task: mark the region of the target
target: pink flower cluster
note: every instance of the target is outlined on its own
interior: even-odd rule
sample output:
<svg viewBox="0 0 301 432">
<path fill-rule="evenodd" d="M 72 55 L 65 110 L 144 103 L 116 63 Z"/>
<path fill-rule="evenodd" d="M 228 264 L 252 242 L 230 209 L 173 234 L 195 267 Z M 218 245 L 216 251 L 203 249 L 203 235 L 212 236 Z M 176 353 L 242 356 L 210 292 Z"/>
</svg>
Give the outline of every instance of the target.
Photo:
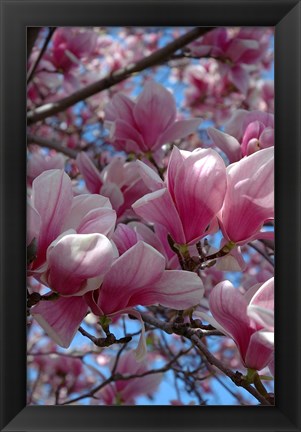
<svg viewBox="0 0 301 432">
<path fill-rule="evenodd" d="M 191 307 L 199 302 L 203 294 L 203 286 L 201 280 L 196 274 L 179 270 L 165 270 L 166 259 L 151 246 L 141 241 L 137 242 L 119 257 L 118 251 L 111 239 L 116 224 L 116 214 L 107 198 L 93 194 L 84 194 L 73 197 L 71 181 L 63 170 L 47 170 L 33 181 L 32 194 L 28 212 L 28 245 L 35 241 L 37 245 L 36 256 L 30 268 L 30 274 L 36 277 L 54 293 L 58 294 L 58 299 L 51 301 L 41 301 L 32 308 L 32 314 L 55 342 L 64 347 L 68 347 L 89 309 L 98 316 L 119 314 L 130 311 L 134 306 L 160 304 L 170 308 L 178 309 Z"/>
</svg>

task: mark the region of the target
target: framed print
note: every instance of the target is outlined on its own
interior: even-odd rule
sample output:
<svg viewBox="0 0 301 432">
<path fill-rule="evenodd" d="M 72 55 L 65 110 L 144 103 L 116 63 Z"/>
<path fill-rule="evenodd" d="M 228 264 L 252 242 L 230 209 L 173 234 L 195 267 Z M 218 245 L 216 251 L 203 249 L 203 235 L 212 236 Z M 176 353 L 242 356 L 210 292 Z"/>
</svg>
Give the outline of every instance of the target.
<svg viewBox="0 0 301 432">
<path fill-rule="evenodd" d="M 35 430 L 146 430 L 265 430 L 300 431 L 300 193 L 300 1 L 160 1 L 60 2 L 1 0 L 1 57 L 1 342 L 1 431 Z"/>
</svg>

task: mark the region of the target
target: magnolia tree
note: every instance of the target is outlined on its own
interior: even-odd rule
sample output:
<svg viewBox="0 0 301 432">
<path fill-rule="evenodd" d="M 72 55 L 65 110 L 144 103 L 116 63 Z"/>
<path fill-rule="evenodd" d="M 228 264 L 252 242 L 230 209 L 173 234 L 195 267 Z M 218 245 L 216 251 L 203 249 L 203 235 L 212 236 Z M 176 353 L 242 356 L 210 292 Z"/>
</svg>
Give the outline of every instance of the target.
<svg viewBox="0 0 301 432">
<path fill-rule="evenodd" d="M 204 405 L 208 404 L 273 405 L 274 355 L 274 324 L 273 233 L 274 199 L 273 33 L 271 28 L 30 28 L 28 36 L 28 203 L 27 226 L 28 275 L 27 292 L 28 322 L 28 403 L 52 405 L 86 404 L 95 405 L 130 405 L 139 404 Z"/>
</svg>

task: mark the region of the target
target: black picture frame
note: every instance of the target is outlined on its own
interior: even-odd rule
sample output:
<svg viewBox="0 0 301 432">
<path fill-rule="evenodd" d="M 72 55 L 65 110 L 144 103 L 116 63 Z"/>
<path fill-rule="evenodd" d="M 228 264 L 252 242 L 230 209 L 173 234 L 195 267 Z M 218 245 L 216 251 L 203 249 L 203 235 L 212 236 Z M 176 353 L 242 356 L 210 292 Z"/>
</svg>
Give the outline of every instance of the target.
<svg viewBox="0 0 301 432">
<path fill-rule="evenodd" d="M 301 293 L 300 278 L 300 125 L 301 121 L 300 110 L 300 55 L 301 51 L 300 34 L 300 0 L 249 0 L 141 1 L 113 0 L 107 1 L 1 0 L 1 143 L 0 147 L 1 249 L 1 294 L 0 303 L 1 335 L 0 410 L 2 431 L 145 431 L 223 431 L 227 430 L 292 432 L 301 430 L 300 413 L 301 399 L 300 340 Z M 90 407 L 86 406 L 46 407 L 26 406 L 26 321 L 25 304 L 26 250 L 25 246 L 26 228 L 26 26 L 46 26 L 50 25 L 63 26 L 89 25 L 102 26 L 132 25 L 137 26 L 231 26 L 275 26 L 276 138 L 275 153 L 276 233 L 276 404 L 272 407 L 257 406 L 247 407 L 222 406 L 202 407 L 185 406 L 131 407 Z"/>
</svg>

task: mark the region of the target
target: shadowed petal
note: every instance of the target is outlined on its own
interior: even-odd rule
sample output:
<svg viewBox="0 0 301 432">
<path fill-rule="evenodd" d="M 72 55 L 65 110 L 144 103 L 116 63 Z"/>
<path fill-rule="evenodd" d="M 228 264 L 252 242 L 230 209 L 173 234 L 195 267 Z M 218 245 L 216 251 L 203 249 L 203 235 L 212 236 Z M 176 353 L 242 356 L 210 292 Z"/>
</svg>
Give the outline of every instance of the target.
<svg viewBox="0 0 301 432">
<path fill-rule="evenodd" d="M 234 340 L 237 344 L 242 357 L 244 359 L 247 350 L 250 337 L 254 330 L 251 329 L 250 324 L 250 320 L 247 315 L 247 303 L 241 293 L 227 280 L 216 285 L 211 292 L 209 299 L 210 310 L 213 316 L 218 322 Z"/>
<path fill-rule="evenodd" d="M 274 333 L 270 332 L 262 331 L 257 331 L 251 336 L 250 341 L 247 352 L 245 358 L 245 362 L 249 368 L 260 370 L 267 366 L 272 360 L 274 355 Z"/>
<path fill-rule="evenodd" d="M 191 134 L 197 131 L 197 129 L 202 120 L 196 118 L 194 119 L 180 120 L 174 123 L 170 126 L 158 137 L 156 145 L 153 149 L 154 150 L 161 147 L 164 144 L 171 143 L 176 140 L 186 137 Z"/>
<path fill-rule="evenodd" d="M 171 197 L 167 189 L 163 188 L 144 196 L 134 203 L 132 207 L 136 214 L 137 214 L 146 220 L 151 222 L 163 225 L 168 231 L 176 242 L 182 244 L 186 243 L 185 237 L 182 224 Z"/>
<path fill-rule="evenodd" d="M 31 309 L 31 314 L 40 325 L 44 329 L 51 339 L 63 348 L 68 348 L 74 336 L 86 314 L 88 309 L 86 302 L 82 297 L 73 297 L 69 298 L 62 298 L 52 301 L 41 301 Z"/>
<path fill-rule="evenodd" d="M 223 151 L 231 163 L 235 162 L 241 159 L 242 154 L 241 153 L 241 148 L 240 144 L 237 139 L 232 136 L 217 129 L 211 127 L 206 130 L 209 136 L 215 145 Z"/>
<path fill-rule="evenodd" d="M 98 300 L 98 304 L 105 314 L 110 314 L 134 305 L 130 301 L 131 297 L 137 292 L 143 292 L 143 287 L 152 285 L 159 280 L 164 270 L 165 264 L 165 260 L 163 256 L 150 246 L 140 241 L 127 251 L 113 263 L 112 267 L 105 276 Z"/>
<path fill-rule="evenodd" d="M 89 158 L 85 152 L 80 152 L 77 156 L 76 161 L 78 168 L 84 179 L 86 184 L 87 189 L 92 193 L 95 194 L 99 193 L 103 182 L 101 178 L 99 170 L 95 166 L 91 159 Z"/>
</svg>

